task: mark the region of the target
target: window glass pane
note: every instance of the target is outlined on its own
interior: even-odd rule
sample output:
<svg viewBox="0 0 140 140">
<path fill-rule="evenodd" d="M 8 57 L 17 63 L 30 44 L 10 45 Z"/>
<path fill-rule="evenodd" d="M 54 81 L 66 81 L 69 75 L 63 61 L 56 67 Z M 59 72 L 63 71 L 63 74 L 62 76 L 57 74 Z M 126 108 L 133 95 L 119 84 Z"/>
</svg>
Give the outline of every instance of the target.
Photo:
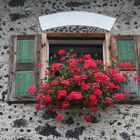
<svg viewBox="0 0 140 140">
<path fill-rule="evenodd" d="M 101 44 L 93 45 L 89 44 L 91 45 L 86 44 L 82 45 L 84 44 L 50 44 L 49 47 L 49 59 L 50 63 L 55 62 L 59 62 L 60 60 L 60 58 L 57 52 L 62 49 L 65 50 L 70 51 L 68 50 L 72 49 L 76 52 L 78 57 L 81 57 L 85 55 L 83 54 L 91 54 L 92 56 L 95 60 L 99 59 L 103 60 L 103 51 L 102 46 Z"/>
</svg>

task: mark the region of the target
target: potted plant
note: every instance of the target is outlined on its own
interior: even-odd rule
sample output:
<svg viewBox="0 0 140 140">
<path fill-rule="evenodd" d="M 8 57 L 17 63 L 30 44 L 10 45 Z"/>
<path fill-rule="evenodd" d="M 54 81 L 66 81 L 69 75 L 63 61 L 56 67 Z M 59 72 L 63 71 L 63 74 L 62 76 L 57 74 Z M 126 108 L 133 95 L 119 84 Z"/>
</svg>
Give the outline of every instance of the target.
<svg viewBox="0 0 140 140">
<path fill-rule="evenodd" d="M 36 107 L 37 112 L 41 107 L 46 107 L 53 110 L 59 108 L 63 109 L 84 108 L 88 108 L 90 112 L 96 112 L 100 109 L 104 109 L 109 106 L 115 102 L 119 100 L 124 100 L 127 94 L 128 96 L 128 91 L 123 90 L 123 85 L 126 84 L 129 79 L 128 75 L 129 71 L 120 73 L 119 68 L 131 69 L 132 65 L 126 62 L 122 63 L 118 63 L 116 58 L 111 59 L 111 64 L 106 65 L 100 60 L 96 60 L 96 61 L 92 58 L 90 54 L 85 54 L 82 58 L 78 58 L 73 50 L 67 52 L 64 50 L 59 50 L 58 54 L 60 55 L 61 61 L 60 63 L 55 63 L 51 64 L 48 68 L 46 68 L 45 74 L 43 79 L 41 79 L 39 85 L 40 85 L 39 94 L 36 95 L 36 89 L 33 85 L 29 89 L 29 93 L 37 97 L 38 103 Z M 61 120 L 63 115 L 59 114 L 56 117 L 57 120 Z M 139 81 L 139 77 L 135 76 L 134 79 Z M 90 118 L 86 118 L 86 121 L 91 121 Z"/>
</svg>

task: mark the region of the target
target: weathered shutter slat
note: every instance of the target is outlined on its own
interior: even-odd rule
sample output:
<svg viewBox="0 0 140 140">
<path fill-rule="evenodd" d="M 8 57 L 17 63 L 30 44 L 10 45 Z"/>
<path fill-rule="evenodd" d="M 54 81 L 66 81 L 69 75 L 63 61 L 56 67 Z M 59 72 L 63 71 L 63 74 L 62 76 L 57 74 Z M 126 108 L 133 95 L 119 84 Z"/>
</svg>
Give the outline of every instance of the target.
<svg viewBox="0 0 140 140">
<path fill-rule="evenodd" d="M 35 45 L 35 41 L 33 40 L 17 40 L 17 52 L 16 61 L 18 62 L 22 62 L 20 63 L 25 62 L 27 63 L 28 62 L 34 62 L 34 55 Z"/>
<path fill-rule="evenodd" d="M 135 52 L 135 44 L 133 40 L 118 40 L 117 43 L 117 49 L 119 62 L 129 62 L 133 64 L 135 64 L 136 59 L 135 55 L 136 57 Z"/>
<path fill-rule="evenodd" d="M 34 75 L 34 71 L 17 71 L 16 74 L 16 86 L 15 84 L 16 88 L 16 95 L 19 96 L 23 96 L 28 95 L 29 96 L 28 90 L 30 86 L 35 84 Z"/>
</svg>

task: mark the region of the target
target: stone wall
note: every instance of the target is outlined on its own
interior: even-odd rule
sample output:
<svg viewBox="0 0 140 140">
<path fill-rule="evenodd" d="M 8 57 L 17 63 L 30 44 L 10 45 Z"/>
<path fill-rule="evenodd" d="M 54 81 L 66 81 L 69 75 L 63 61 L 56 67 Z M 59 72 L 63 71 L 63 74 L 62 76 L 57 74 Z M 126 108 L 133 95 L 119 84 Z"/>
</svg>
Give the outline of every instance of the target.
<svg viewBox="0 0 140 140">
<path fill-rule="evenodd" d="M 45 115 L 43 111 L 36 113 L 34 109 L 34 105 L 24 104 L 14 104 L 10 105 L 5 102 L 7 94 L 7 90 L 9 58 L 9 49 L 11 46 L 11 41 L 10 37 L 14 34 L 41 34 L 41 29 L 39 25 L 38 18 L 39 16 L 63 11 L 71 11 L 75 10 L 80 11 L 86 11 L 93 12 L 115 17 L 118 18 L 112 29 L 111 34 L 124 34 L 128 35 L 132 34 L 140 34 L 140 0 L 118 0 L 114 1 L 110 0 L 1 0 L 0 3 L 0 101 L 0 140 L 47 140 L 58 139 L 62 140 L 67 139 L 94 140 L 140 140 L 140 133 L 139 135 L 140 127 L 140 111 L 139 113 L 140 107 L 139 105 L 116 105 L 109 108 L 107 112 L 101 112 L 94 115 L 94 119 L 93 123 L 84 123 L 82 119 L 82 112 L 73 117 L 73 113 L 70 111 L 63 112 L 65 116 L 66 114 L 66 119 L 61 123 L 56 122 L 54 119 L 55 114 L 49 115 L 46 111 Z M 97 28 L 88 27 L 80 26 L 70 26 L 68 27 L 56 28 L 48 31 L 58 32 L 56 31 L 67 32 L 104 32 L 105 30 Z"/>
</svg>

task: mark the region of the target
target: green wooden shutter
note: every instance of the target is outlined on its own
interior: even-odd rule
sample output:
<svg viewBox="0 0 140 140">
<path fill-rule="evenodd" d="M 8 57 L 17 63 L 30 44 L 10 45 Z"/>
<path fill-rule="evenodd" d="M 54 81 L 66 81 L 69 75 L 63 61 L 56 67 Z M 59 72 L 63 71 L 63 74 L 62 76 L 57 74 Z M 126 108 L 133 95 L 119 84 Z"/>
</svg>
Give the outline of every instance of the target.
<svg viewBox="0 0 140 140">
<path fill-rule="evenodd" d="M 16 61 L 19 62 L 27 62 L 25 63 L 29 62 L 33 62 L 34 60 L 34 56 L 35 42 L 34 40 L 17 40 L 17 52 Z"/>
<path fill-rule="evenodd" d="M 136 58 L 135 49 L 135 45 L 134 40 L 118 40 L 117 42 L 117 46 L 118 58 L 119 62 L 129 62 L 133 64 L 135 64 Z"/>
<path fill-rule="evenodd" d="M 35 101 L 35 98 L 29 94 L 28 90 L 30 86 L 34 85 L 34 86 L 38 87 L 39 71 L 37 68 L 37 64 L 38 64 L 40 60 L 39 59 L 41 43 L 41 36 L 37 35 L 25 35 L 20 36 L 13 36 L 13 46 L 11 47 L 10 54 L 11 55 L 10 60 L 11 61 L 9 82 L 8 97 L 8 101 L 11 102 L 24 102 Z"/>
<path fill-rule="evenodd" d="M 16 74 L 16 95 L 21 96 L 25 96 L 25 95 L 29 96 L 28 90 L 30 86 L 35 84 L 34 73 L 34 71 L 17 71 Z"/>
<path fill-rule="evenodd" d="M 117 46 L 118 58 L 119 62 L 128 62 L 134 64 L 135 67 L 136 59 L 135 48 L 135 44 L 134 40 L 127 40 L 119 39 L 121 40 L 117 40 Z M 129 75 L 129 80 L 127 84 L 128 85 L 123 86 L 124 89 L 128 91 L 131 95 L 129 95 L 133 97 L 138 96 L 138 84 L 133 78 L 135 74 L 136 76 L 137 72 L 138 71 L 133 71 L 135 72 L 131 75 Z"/>
</svg>

